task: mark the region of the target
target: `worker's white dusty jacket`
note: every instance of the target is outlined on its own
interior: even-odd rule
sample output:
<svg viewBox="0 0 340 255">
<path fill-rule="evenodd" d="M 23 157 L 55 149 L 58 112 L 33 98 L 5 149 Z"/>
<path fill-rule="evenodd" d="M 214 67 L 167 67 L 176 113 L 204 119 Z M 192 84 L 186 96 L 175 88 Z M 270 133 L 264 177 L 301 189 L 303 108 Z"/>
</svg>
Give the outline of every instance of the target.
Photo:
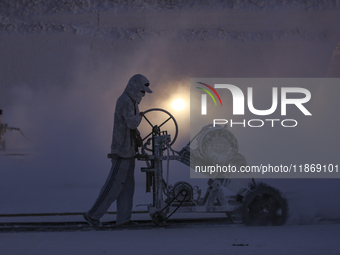
<svg viewBox="0 0 340 255">
<path fill-rule="evenodd" d="M 143 86 L 149 82 L 145 76 L 137 74 L 133 76 L 129 81 L 122 95 L 118 99 L 116 105 L 114 117 L 113 136 L 112 135 L 111 153 L 116 154 L 124 158 L 132 157 L 136 154 L 135 149 L 135 144 L 133 135 L 131 131 L 132 130 L 137 128 L 141 122 L 142 118 L 139 111 L 138 105 L 145 94 L 140 92 L 146 86 Z"/>
</svg>

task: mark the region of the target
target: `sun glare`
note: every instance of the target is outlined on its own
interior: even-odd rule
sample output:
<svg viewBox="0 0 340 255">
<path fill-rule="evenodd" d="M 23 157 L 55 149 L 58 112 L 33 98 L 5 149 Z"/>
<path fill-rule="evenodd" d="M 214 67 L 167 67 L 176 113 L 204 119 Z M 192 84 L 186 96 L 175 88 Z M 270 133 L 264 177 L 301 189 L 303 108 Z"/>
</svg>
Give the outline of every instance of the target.
<svg viewBox="0 0 340 255">
<path fill-rule="evenodd" d="M 184 109 L 186 105 L 185 101 L 181 99 L 177 99 L 173 101 L 172 104 L 172 108 L 177 111 L 180 111 Z"/>
</svg>

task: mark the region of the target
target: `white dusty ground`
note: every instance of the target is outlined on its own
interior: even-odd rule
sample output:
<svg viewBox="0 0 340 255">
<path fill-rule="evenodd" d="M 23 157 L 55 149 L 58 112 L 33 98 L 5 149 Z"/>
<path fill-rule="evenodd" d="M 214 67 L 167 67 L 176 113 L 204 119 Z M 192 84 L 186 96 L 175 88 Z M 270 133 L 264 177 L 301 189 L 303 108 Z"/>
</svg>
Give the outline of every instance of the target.
<svg viewBox="0 0 340 255">
<path fill-rule="evenodd" d="M 139 106 L 142 110 L 158 107 L 171 111 L 180 124 L 179 138 L 174 147 L 178 150 L 189 141 L 188 107 L 185 112 L 174 112 L 169 105 L 177 96 L 189 101 L 189 77 L 323 77 L 328 76 L 339 77 L 339 57 L 331 58 L 340 39 L 340 1 L 230 1 L 226 3 L 218 1 L 96 1 L 28 1 L 24 4 L 10 0 L 0 2 L 0 108 L 4 111 L 2 122 L 22 129 L 29 141 L 14 131 L 5 134 L 8 151 L 0 153 L 0 213 L 83 212 L 90 208 L 106 176 L 111 163 L 105 158 L 110 146 L 114 102 L 124 88 L 129 77 L 136 73 L 144 73 L 150 80 L 154 93 Z M 340 209 L 338 204 L 340 187 L 338 180 L 299 180 L 285 179 L 265 181 L 281 190 L 287 196 L 291 215 L 287 226 L 267 228 L 251 228 L 240 226 L 221 228 L 166 229 L 104 232 L 38 233 L 1 233 L 0 254 L 271 254 L 339 254 L 340 246 L 337 241 L 340 226 L 336 224 L 322 225 L 318 220 L 340 218 Z M 139 170 L 139 163 L 136 169 L 136 187 L 135 204 L 151 203 L 151 195 L 145 195 L 145 176 Z M 206 188 L 205 180 L 190 180 L 187 168 L 176 162 L 171 169 L 170 181 L 186 180 Z M 249 162 L 258 155 L 238 137 L 240 145 Z M 327 139 L 334 147 L 339 139 L 335 136 Z M 246 243 L 250 246 L 233 247 L 232 243 Z M 12 218 L 4 218 L 0 221 L 12 221 Z"/>
<path fill-rule="evenodd" d="M 58 233 L 54 232 L 42 233 L 1 233 L 0 250 L 2 254 L 25 254 L 29 255 L 60 254 L 66 255 L 79 254 L 85 255 L 114 254 L 149 254 L 153 255 L 164 254 L 227 255 L 244 255 L 265 254 L 286 255 L 284 254 L 299 255 L 339 254 L 338 238 L 340 233 L 339 225 L 296 225 L 280 227 L 246 227 L 242 226 L 206 227 L 179 229 L 126 230 L 112 231 L 68 232 Z"/>
</svg>

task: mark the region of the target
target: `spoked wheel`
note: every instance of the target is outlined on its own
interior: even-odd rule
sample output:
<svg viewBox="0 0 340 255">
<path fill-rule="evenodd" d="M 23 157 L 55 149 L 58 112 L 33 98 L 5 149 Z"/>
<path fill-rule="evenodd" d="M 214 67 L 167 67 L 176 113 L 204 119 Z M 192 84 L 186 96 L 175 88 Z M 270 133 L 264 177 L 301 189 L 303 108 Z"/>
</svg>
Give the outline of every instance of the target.
<svg viewBox="0 0 340 255">
<path fill-rule="evenodd" d="M 281 196 L 280 192 L 272 187 L 268 186 L 264 184 L 259 184 L 256 188 L 246 195 L 243 200 L 242 215 L 243 223 L 247 225 L 257 226 L 276 225 L 274 226 L 282 225 L 285 223 L 288 216 L 288 207 L 286 199 Z"/>
<path fill-rule="evenodd" d="M 169 123 L 170 119 L 173 123 L 174 133 L 175 133 L 172 140 L 169 146 L 173 145 L 177 138 L 178 134 L 178 127 L 177 123 L 175 119 L 168 111 L 158 108 L 151 108 L 153 109 L 146 110 L 144 113 L 144 118 L 151 127 L 151 132 L 146 136 L 142 139 L 143 143 L 147 142 L 147 140 L 150 136 L 154 135 L 158 135 L 162 134 L 163 131 L 167 131 L 168 130 L 164 130 L 165 126 L 165 124 Z M 158 118 L 157 120 L 152 120 L 149 116 L 151 112 L 155 112 L 156 111 L 166 113 L 159 117 L 160 118 L 164 118 L 164 119 L 159 125 L 155 125 L 156 121 L 158 122 Z M 145 149 L 149 151 L 152 151 L 152 149 L 146 147 L 145 145 Z"/>
</svg>

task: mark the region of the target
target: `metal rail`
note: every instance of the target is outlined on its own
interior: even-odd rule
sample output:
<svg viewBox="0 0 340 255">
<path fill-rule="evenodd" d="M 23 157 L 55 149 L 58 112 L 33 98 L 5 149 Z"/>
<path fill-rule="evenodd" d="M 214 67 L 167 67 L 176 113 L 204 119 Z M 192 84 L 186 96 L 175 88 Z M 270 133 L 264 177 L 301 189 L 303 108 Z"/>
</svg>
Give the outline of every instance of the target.
<svg viewBox="0 0 340 255">
<path fill-rule="evenodd" d="M 59 213 L 27 213 L 9 214 L 0 214 L 0 217 L 4 218 L 9 217 L 30 217 L 49 216 L 68 216 L 83 215 L 86 213 L 84 212 L 61 212 Z M 132 214 L 139 214 L 148 213 L 148 211 L 132 211 Z M 118 212 L 108 212 L 105 214 L 115 214 Z"/>
<path fill-rule="evenodd" d="M 224 227 L 228 225 L 233 224 L 228 218 L 198 218 L 196 219 L 170 219 L 165 223 L 160 225 L 156 225 L 150 220 L 136 220 L 134 225 L 118 226 L 115 225 L 115 221 L 103 222 L 101 227 L 91 227 L 88 223 L 79 221 L 77 222 L 16 222 L 0 223 L 0 233 L 27 232 L 59 232 L 82 231 L 102 231 L 125 230 L 125 229 L 132 230 L 159 229 L 181 229 L 185 228 L 210 227 Z"/>
</svg>

